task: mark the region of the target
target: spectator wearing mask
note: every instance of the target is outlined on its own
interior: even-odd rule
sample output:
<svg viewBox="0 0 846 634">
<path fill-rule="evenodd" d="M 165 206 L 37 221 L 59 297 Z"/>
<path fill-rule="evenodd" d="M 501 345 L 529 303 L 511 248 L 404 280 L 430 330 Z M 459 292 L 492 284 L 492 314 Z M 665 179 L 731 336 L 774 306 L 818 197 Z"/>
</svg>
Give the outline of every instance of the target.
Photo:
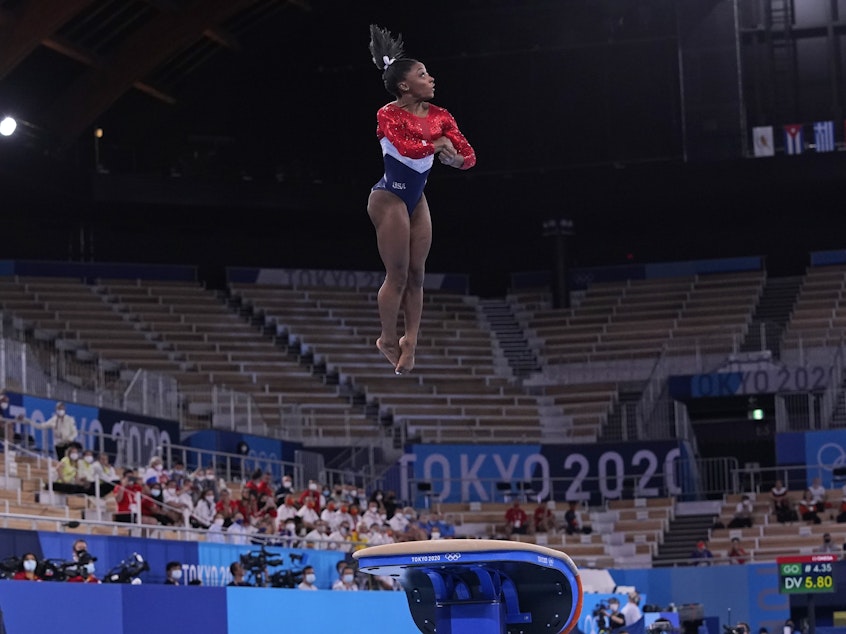
<svg viewBox="0 0 846 634">
<path fill-rule="evenodd" d="M 697 542 L 696 547 L 690 556 L 690 559 L 695 560 L 693 565 L 710 565 L 710 561 L 713 557 L 712 552 L 707 547 L 705 541 L 701 540 Z"/>
<path fill-rule="evenodd" d="M 839 551 L 835 544 L 832 541 L 831 535 L 826 532 L 823 536 L 823 542 L 820 546 L 816 548 L 814 552 L 821 553 L 838 553 Z"/>
<path fill-rule="evenodd" d="M 277 505 L 281 505 L 288 496 L 294 496 L 295 492 L 291 476 L 287 475 L 283 475 L 280 487 L 275 491 L 275 498 Z"/>
<path fill-rule="evenodd" d="M 799 517 L 804 521 L 816 524 L 821 524 L 821 519 L 818 514 L 817 507 L 818 505 L 814 498 L 814 496 L 810 489 L 806 489 L 801 500 L 798 502 L 798 511 Z"/>
<path fill-rule="evenodd" d="M 137 510 L 137 505 L 143 490 L 133 469 L 126 469 L 121 483 L 114 488 L 114 495 L 117 506 L 117 510 L 113 517 L 116 522 L 134 523 Z M 158 521 L 152 517 L 141 516 L 142 523 L 149 524 L 158 524 Z"/>
<path fill-rule="evenodd" d="M 216 478 L 214 467 L 199 468 L 194 477 L 195 482 L 199 487 L 201 491 L 210 490 L 214 492 L 216 500 L 218 499 L 223 491 L 226 487 Z"/>
<path fill-rule="evenodd" d="M 101 483 L 101 488 L 104 484 L 111 485 L 109 491 L 113 490 L 116 485 L 120 482 L 120 478 L 115 468 L 110 463 L 108 455 L 105 451 L 99 454 L 96 461 L 93 466 L 95 477 L 99 479 Z"/>
<path fill-rule="evenodd" d="M 166 564 L 166 578 L 164 582 L 165 585 L 182 585 L 181 581 L 183 575 L 182 564 L 177 561 L 171 561 Z"/>
<path fill-rule="evenodd" d="M 316 583 L 316 575 L 313 566 L 306 566 L 303 570 L 303 581 L 297 585 L 297 589 L 304 590 L 318 590 Z"/>
<path fill-rule="evenodd" d="M 63 493 L 74 494 L 84 494 L 89 492 L 89 483 L 81 479 L 79 473 L 79 466 L 81 458 L 82 448 L 79 443 L 72 443 L 68 445 L 66 454 L 57 464 L 55 470 L 55 481 L 53 485 L 53 490 Z"/>
<path fill-rule="evenodd" d="M 744 494 L 736 506 L 734 515 L 728 525 L 729 529 L 744 528 L 751 527 L 753 523 L 753 517 L 754 507 L 749 496 Z"/>
<path fill-rule="evenodd" d="M 298 506 L 301 507 L 307 505 L 308 501 L 313 501 L 313 507 L 319 513 L 324 504 L 318 483 L 314 480 L 310 480 L 307 488 L 300 495 L 298 499 Z"/>
<path fill-rule="evenodd" d="M 178 516 L 174 511 L 167 509 L 164 505 L 162 485 L 155 481 L 152 485 L 142 492 L 141 501 L 141 511 L 142 517 L 154 519 L 158 524 L 167 525 L 172 525 L 176 523 Z"/>
<path fill-rule="evenodd" d="M 350 534 L 349 524 L 343 521 L 336 529 L 329 534 L 328 538 L 330 541 L 329 545 L 330 549 L 337 550 L 341 552 L 348 553 L 352 551 L 352 546 L 350 542 L 351 537 Z"/>
<path fill-rule="evenodd" d="M 191 480 L 186 472 L 184 462 L 181 460 L 175 460 L 169 474 L 170 480 L 175 481 L 178 489 L 182 490 L 187 482 Z"/>
<path fill-rule="evenodd" d="M 455 529 L 453 525 L 445 520 L 440 512 L 433 512 L 429 515 L 428 524 L 428 530 L 429 534 L 438 533 L 441 538 L 450 538 L 454 537 Z"/>
<path fill-rule="evenodd" d="M 226 530 L 228 543 L 238 545 L 250 545 L 250 535 L 251 531 L 248 523 L 241 512 L 237 512 L 234 517 L 232 522 Z"/>
<path fill-rule="evenodd" d="M 38 562 L 36 555 L 33 553 L 25 553 L 21 561 L 20 566 L 13 576 L 13 580 L 42 581 L 41 577 L 37 574 Z"/>
<path fill-rule="evenodd" d="M 299 524 L 308 531 L 312 530 L 320 519 L 320 517 L 313 499 L 309 498 L 305 504 L 296 512 L 300 520 Z"/>
<path fill-rule="evenodd" d="M 375 500 L 371 500 L 368 504 L 367 508 L 361 517 L 361 521 L 365 522 L 368 526 L 372 526 L 373 524 L 377 524 L 381 525 L 386 519 L 385 515 L 380 509 L 379 503 Z"/>
<path fill-rule="evenodd" d="M 168 475 L 164 468 L 162 457 L 154 456 L 151 460 L 143 476 L 143 483 L 150 486 L 156 483 L 163 485 L 168 481 Z"/>
<path fill-rule="evenodd" d="M 625 617 L 620 610 L 620 605 L 619 601 L 615 596 L 608 599 L 608 606 L 609 610 L 606 614 L 606 618 L 608 619 L 608 629 L 617 629 L 625 626 L 626 622 Z"/>
<path fill-rule="evenodd" d="M 206 543 L 218 543 L 222 544 L 227 542 L 224 526 L 224 521 L 222 515 L 216 513 L 210 525 L 206 534 Z"/>
<path fill-rule="evenodd" d="M 814 506 L 815 510 L 818 514 L 824 513 L 825 509 L 829 507 L 827 500 L 827 491 L 821 482 L 821 478 L 817 477 L 813 479 L 811 486 L 808 489 L 812 497 L 811 501 Z"/>
<path fill-rule="evenodd" d="M 30 422 L 33 427 L 40 429 L 52 429 L 53 433 L 54 447 L 57 459 L 61 460 L 64 457 L 69 446 L 77 440 L 79 434 L 74 417 L 67 414 L 64 402 L 57 402 L 54 414 L 49 419 L 42 423 Z"/>
<path fill-rule="evenodd" d="M 259 498 L 263 495 L 270 496 L 273 500 L 274 496 L 275 498 L 271 483 L 271 475 L 270 471 L 265 472 L 261 469 L 256 469 L 251 475 L 250 481 L 246 484 L 246 488 L 250 490 L 252 494 Z"/>
<path fill-rule="evenodd" d="M 332 590 L 343 591 L 358 591 L 358 587 L 355 583 L 355 570 L 350 566 L 344 566 L 341 572 L 341 575 L 339 579 L 333 583 Z"/>
<path fill-rule="evenodd" d="M 748 553 L 740 544 L 739 538 L 735 537 L 731 539 L 731 548 L 728 553 L 728 556 L 732 564 L 745 564 L 748 558 Z"/>
<path fill-rule="evenodd" d="M 516 534 L 526 534 L 528 529 L 528 516 L 521 506 L 519 500 L 514 500 L 512 506 L 507 509 L 505 513 L 506 533 L 513 535 Z"/>
<path fill-rule="evenodd" d="M 303 539 L 306 548 L 311 548 L 317 550 L 328 550 L 329 548 L 328 540 L 330 532 L 328 524 L 321 520 L 318 520 L 315 524 L 314 528 L 305 535 Z"/>
<path fill-rule="evenodd" d="M 220 492 L 219 498 L 216 504 L 216 512 L 222 515 L 224 522 L 224 527 L 229 527 L 233 521 L 236 514 L 239 510 L 239 506 L 237 501 L 231 499 L 231 497 L 229 489 L 222 489 Z M 206 494 L 209 489 L 205 489 Z"/>
<path fill-rule="evenodd" d="M 217 514 L 216 503 L 213 491 L 207 489 L 194 506 L 193 511 L 193 517 L 199 526 L 210 527 L 214 520 Z M 221 525 L 222 523 L 222 515 L 221 517 Z"/>
<path fill-rule="evenodd" d="M 280 527 L 285 525 L 290 521 L 299 522 L 298 510 L 296 506 L 294 497 L 293 495 L 289 495 L 284 498 L 283 502 L 276 510 L 276 515 L 277 533 L 280 529 Z"/>
</svg>

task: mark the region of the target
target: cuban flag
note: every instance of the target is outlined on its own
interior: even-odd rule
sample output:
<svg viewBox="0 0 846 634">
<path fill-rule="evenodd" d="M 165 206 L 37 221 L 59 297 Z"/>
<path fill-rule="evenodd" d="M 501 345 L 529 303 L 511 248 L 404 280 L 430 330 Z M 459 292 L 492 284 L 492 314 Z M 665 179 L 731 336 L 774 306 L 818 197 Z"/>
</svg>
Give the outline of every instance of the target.
<svg viewBox="0 0 846 634">
<path fill-rule="evenodd" d="M 785 140 L 785 153 L 789 155 L 795 155 L 802 154 L 804 146 L 802 124 L 790 124 L 784 126 Z"/>
<path fill-rule="evenodd" d="M 831 152 L 835 151 L 834 127 L 834 121 L 821 121 L 814 123 L 814 133 L 816 152 Z"/>
</svg>

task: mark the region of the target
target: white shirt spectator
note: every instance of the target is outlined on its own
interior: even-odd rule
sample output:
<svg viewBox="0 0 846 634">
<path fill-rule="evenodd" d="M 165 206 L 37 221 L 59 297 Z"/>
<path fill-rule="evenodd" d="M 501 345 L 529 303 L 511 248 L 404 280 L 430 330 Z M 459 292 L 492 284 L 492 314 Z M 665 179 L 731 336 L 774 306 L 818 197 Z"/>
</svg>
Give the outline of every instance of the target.
<svg viewBox="0 0 846 634">
<path fill-rule="evenodd" d="M 625 625 L 629 626 L 638 621 L 642 618 L 642 613 L 638 605 L 639 597 L 636 593 L 630 593 L 628 603 L 619 610 L 625 619 Z"/>
<path fill-rule="evenodd" d="M 397 512 L 388 520 L 388 524 L 395 534 L 401 533 L 405 532 L 411 521 L 406 517 L 404 513 Z"/>
<path fill-rule="evenodd" d="M 380 513 L 377 506 L 369 506 L 367 510 L 362 514 L 361 521 L 365 522 L 368 526 L 372 526 L 374 524 L 382 525 L 385 521 L 385 515 Z"/>
<path fill-rule="evenodd" d="M 213 521 L 206 534 L 206 543 L 218 543 L 222 544 L 228 542 L 224 531 L 222 518 L 218 518 Z"/>
<path fill-rule="evenodd" d="M 250 540 L 251 528 L 246 523 L 240 524 L 234 522 L 226 529 L 227 539 L 228 543 L 236 545 L 250 545 Z"/>
<path fill-rule="evenodd" d="M 309 525 L 313 525 L 320 520 L 320 516 L 314 509 L 309 507 L 308 505 L 304 505 L 297 511 L 296 515 L 301 519 L 303 523 Z"/>
<path fill-rule="evenodd" d="M 215 501 L 213 496 L 209 496 L 209 498 L 204 497 L 200 498 L 194 507 L 193 513 L 196 519 L 205 526 L 211 525 L 214 519 L 216 512 Z"/>
</svg>

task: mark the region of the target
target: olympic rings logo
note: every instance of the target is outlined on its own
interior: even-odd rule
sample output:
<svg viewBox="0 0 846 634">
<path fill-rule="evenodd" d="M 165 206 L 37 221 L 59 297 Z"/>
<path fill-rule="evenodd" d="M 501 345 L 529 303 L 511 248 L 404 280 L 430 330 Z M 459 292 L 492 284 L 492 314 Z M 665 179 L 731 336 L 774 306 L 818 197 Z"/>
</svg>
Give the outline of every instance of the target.
<svg viewBox="0 0 846 634">
<path fill-rule="evenodd" d="M 830 442 L 820 446 L 817 456 L 817 460 L 819 467 L 828 471 L 833 471 L 833 469 L 846 466 L 846 448 L 836 443 Z"/>
<path fill-rule="evenodd" d="M 445 555 L 445 559 L 448 561 L 456 561 L 461 558 L 461 554 L 459 553 L 449 553 Z"/>
</svg>

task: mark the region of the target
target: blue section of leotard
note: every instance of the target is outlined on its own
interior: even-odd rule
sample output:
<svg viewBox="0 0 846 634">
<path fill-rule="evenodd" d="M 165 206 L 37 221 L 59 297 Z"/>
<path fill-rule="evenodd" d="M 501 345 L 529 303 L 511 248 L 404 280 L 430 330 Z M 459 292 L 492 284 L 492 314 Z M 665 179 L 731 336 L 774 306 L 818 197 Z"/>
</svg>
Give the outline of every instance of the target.
<svg viewBox="0 0 846 634">
<path fill-rule="evenodd" d="M 398 196 L 406 205 L 409 215 L 413 213 L 415 207 L 422 197 L 429 172 L 431 168 L 421 173 L 404 164 L 392 156 L 384 154 L 385 173 L 382 178 L 372 189 L 388 191 Z"/>
</svg>

